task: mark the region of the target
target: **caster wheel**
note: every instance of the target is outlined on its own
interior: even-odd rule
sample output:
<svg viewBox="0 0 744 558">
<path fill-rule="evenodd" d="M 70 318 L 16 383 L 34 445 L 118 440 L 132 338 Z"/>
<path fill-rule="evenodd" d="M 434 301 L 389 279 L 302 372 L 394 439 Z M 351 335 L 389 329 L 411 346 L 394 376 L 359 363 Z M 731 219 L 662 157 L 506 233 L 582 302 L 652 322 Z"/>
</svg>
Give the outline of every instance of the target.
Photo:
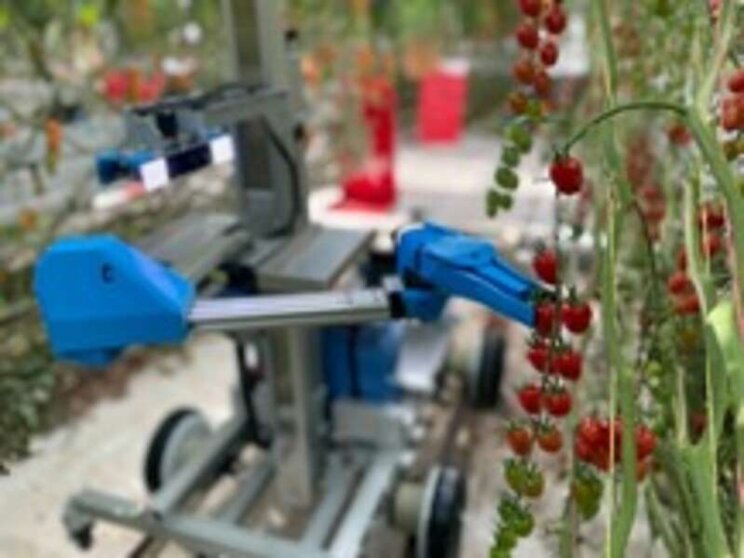
<svg viewBox="0 0 744 558">
<path fill-rule="evenodd" d="M 505 367 L 506 342 L 501 332 L 493 329 L 484 329 L 480 352 L 480 356 L 471 374 L 469 385 L 469 396 L 471 407 L 478 409 L 493 409 L 499 401 L 501 382 Z"/>
<path fill-rule="evenodd" d="M 461 516 L 464 510 L 466 502 L 466 487 L 463 475 L 456 469 L 449 467 L 437 467 L 430 472 L 426 481 L 416 535 L 416 558 L 455 558 L 459 552 L 461 528 Z"/>
<path fill-rule="evenodd" d="M 208 423 L 205 418 L 199 411 L 188 408 L 183 408 L 172 412 L 163 420 L 150 441 L 144 465 L 144 478 L 147 489 L 152 493 L 158 490 L 177 473 L 179 469 L 197 454 L 211 433 Z"/>
</svg>

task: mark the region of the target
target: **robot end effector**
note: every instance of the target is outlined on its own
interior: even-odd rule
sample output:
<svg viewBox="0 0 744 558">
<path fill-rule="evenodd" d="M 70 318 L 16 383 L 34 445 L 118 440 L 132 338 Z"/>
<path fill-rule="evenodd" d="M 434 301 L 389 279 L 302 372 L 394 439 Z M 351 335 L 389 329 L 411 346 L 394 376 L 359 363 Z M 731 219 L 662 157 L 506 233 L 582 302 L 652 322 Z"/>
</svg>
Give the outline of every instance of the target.
<svg viewBox="0 0 744 558">
<path fill-rule="evenodd" d="M 250 329 L 252 323 L 269 327 L 293 323 L 322 325 L 397 318 L 401 317 L 431 321 L 440 316 L 449 297 L 456 296 L 477 302 L 499 314 L 528 326 L 534 325 L 534 300 L 541 290 L 537 283 L 519 274 L 502 261 L 497 251 L 489 242 L 433 224 L 423 224 L 404 230 L 399 236 L 396 256 L 399 286 L 391 291 L 372 290 L 356 293 L 338 293 L 303 295 L 261 296 L 200 302 L 191 283 L 173 271 L 112 236 L 80 237 L 56 241 L 39 259 L 35 277 L 35 290 L 48 336 L 57 358 L 91 366 L 101 366 L 113 360 L 122 350 L 135 345 L 178 344 L 184 342 L 191 328 L 200 326 L 206 312 L 214 325 L 215 311 L 224 313 L 225 319 L 217 322 Z"/>
</svg>

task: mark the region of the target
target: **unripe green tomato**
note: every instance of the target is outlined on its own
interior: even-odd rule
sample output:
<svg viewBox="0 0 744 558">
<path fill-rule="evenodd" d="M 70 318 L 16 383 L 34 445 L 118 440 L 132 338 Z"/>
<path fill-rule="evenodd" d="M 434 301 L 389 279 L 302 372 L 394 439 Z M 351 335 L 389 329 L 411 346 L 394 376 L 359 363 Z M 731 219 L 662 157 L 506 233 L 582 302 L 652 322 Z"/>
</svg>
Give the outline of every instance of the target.
<svg viewBox="0 0 744 558">
<path fill-rule="evenodd" d="M 506 463 L 505 474 L 505 479 L 509 487 L 517 494 L 521 495 L 524 489 L 526 478 L 526 472 L 524 466 L 518 462 L 513 460 Z"/>
<path fill-rule="evenodd" d="M 506 210 L 511 209 L 513 202 L 512 197 L 508 194 L 500 192 L 494 189 L 490 189 L 487 193 L 486 204 L 486 209 L 488 217 L 493 217 L 498 213 L 501 208 Z"/>
<path fill-rule="evenodd" d="M 510 210 L 513 206 L 514 201 L 511 195 L 507 194 L 503 194 L 501 200 L 501 204 L 502 208 L 506 210 Z"/>
<path fill-rule="evenodd" d="M 511 551 L 494 546 L 490 550 L 490 555 L 489 553 L 490 558 L 511 558 Z"/>
<path fill-rule="evenodd" d="M 509 167 L 502 166 L 497 169 L 495 178 L 497 183 L 502 187 L 509 190 L 514 190 L 518 188 L 519 184 L 519 178 L 515 172 Z"/>
<path fill-rule="evenodd" d="M 540 100 L 534 99 L 528 103 L 526 111 L 527 115 L 533 123 L 537 123 L 542 120 L 544 115 L 543 106 Z"/>
<path fill-rule="evenodd" d="M 501 195 L 497 190 L 491 189 L 487 192 L 486 201 L 486 210 L 488 217 L 492 218 L 497 214 L 500 207 L 500 199 Z"/>
<path fill-rule="evenodd" d="M 538 498 L 543 494 L 545 482 L 543 474 L 539 471 L 535 470 L 533 471 L 529 471 L 525 480 L 523 487 L 522 495 L 531 498 Z"/>
<path fill-rule="evenodd" d="M 518 542 L 518 538 L 516 534 L 512 531 L 510 529 L 502 528 L 497 535 L 495 543 L 496 548 L 509 551 L 515 548 Z"/>
<path fill-rule="evenodd" d="M 509 167 L 514 168 L 518 166 L 521 159 L 521 155 L 520 151 L 517 147 L 513 146 L 507 146 L 502 150 L 501 160 L 503 164 Z"/>
<path fill-rule="evenodd" d="M 518 149 L 524 153 L 528 153 L 532 149 L 533 142 L 530 131 L 525 125 L 518 123 L 514 123 L 507 129 L 507 138 L 516 145 Z"/>
<path fill-rule="evenodd" d="M 535 523 L 533 516 L 526 510 L 522 510 L 523 513 L 512 521 L 511 525 L 515 533 L 519 536 L 524 538 L 529 537 L 534 529 Z"/>
</svg>

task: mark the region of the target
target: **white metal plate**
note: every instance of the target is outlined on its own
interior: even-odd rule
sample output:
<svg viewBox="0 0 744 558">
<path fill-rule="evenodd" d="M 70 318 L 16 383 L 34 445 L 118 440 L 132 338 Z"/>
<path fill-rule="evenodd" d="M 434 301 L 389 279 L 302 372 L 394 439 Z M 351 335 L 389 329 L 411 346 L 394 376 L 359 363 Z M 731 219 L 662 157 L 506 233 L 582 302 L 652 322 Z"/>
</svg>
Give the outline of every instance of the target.
<svg viewBox="0 0 744 558">
<path fill-rule="evenodd" d="M 144 186 L 149 191 L 157 190 L 167 185 L 169 181 L 169 175 L 165 158 L 159 158 L 144 164 L 140 168 L 140 172 Z"/>
</svg>

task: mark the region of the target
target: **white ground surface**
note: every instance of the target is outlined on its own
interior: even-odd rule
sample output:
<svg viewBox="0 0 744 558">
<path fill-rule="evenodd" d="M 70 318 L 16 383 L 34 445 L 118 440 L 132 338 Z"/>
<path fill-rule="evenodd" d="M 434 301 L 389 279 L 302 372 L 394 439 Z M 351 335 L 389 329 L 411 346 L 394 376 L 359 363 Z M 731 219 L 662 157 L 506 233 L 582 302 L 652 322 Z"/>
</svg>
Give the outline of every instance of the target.
<svg viewBox="0 0 744 558">
<path fill-rule="evenodd" d="M 88 555 L 113 558 L 123 556 L 139 539 L 122 530 L 101 525 L 96 528 L 96 545 L 91 554 L 81 554 L 68 541 L 60 520 L 62 509 L 68 496 L 86 486 L 106 489 L 127 497 L 141 499 L 145 496 L 141 474 L 143 457 L 148 438 L 165 414 L 182 405 L 196 406 L 216 421 L 225 419 L 228 411 L 229 386 L 233 383 L 231 346 L 223 339 L 218 337 L 202 337 L 191 346 L 186 359 L 169 357 L 151 365 L 131 382 L 128 394 L 122 400 L 102 402 L 79 422 L 64 427 L 37 442 L 34 447 L 34 456 L 13 469 L 11 476 L 0 481 L 0 558 L 58 558 Z"/>
</svg>

